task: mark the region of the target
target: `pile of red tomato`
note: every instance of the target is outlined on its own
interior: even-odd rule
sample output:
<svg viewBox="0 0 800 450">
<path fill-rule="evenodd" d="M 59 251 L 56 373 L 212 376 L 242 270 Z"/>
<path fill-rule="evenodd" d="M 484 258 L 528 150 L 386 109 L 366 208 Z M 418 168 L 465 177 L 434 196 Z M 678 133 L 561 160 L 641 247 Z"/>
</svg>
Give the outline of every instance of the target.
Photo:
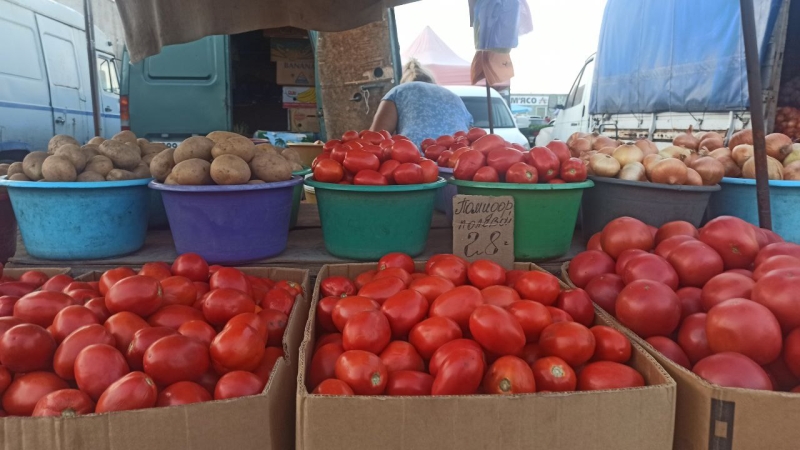
<svg viewBox="0 0 800 450">
<path fill-rule="evenodd" d="M 480 182 L 535 183 L 548 183 L 553 184 L 569 182 L 581 182 L 586 180 L 587 172 L 584 164 L 577 158 L 572 158 L 568 147 L 562 141 L 553 141 L 545 147 L 535 147 L 529 151 L 516 144 L 510 144 L 498 135 L 476 135 L 471 140 L 468 133 L 463 136 L 456 135 L 454 144 L 447 146 L 455 138 L 450 136 L 443 136 L 435 140 L 426 140 L 421 143 L 426 157 L 437 161 L 439 166 L 453 168 L 453 175 L 455 179 Z"/>
<path fill-rule="evenodd" d="M 209 265 L 197 254 L 185 254 L 178 257 L 172 266 L 159 262 L 145 264 L 138 273 L 129 268 L 118 268 L 107 271 L 95 282 L 76 281 L 65 275 L 31 281 L 31 290 L 18 296 L 6 295 L 0 299 L 0 391 L 4 415 L 27 416 L 65 416 L 177 405 L 258 394 L 262 391 L 277 360 L 283 356 L 282 338 L 291 309 L 302 288 L 294 282 L 276 282 L 247 275 L 236 269 Z"/>
<path fill-rule="evenodd" d="M 608 389 L 643 386 L 646 382 L 636 370 L 625 364 L 631 357 L 631 344 L 623 334 L 607 326 L 594 326 L 594 310 L 588 295 L 582 289 L 562 290 L 558 279 L 551 274 L 537 271 L 505 270 L 493 261 L 481 260 L 470 263 L 454 255 L 435 255 L 419 273 L 409 255 L 394 253 L 385 256 L 378 262 L 378 269 L 365 272 L 352 279 L 331 275 L 320 282 L 319 300 L 315 309 L 317 338 L 306 380 L 309 391 L 324 395 L 379 395 L 402 396 L 497 394 Z"/>
<path fill-rule="evenodd" d="M 712 383 L 727 387 L 800 392 L 800 245 L 784 242 L 777 234 L 756 227 L 738 218 L 723 216 L 711 221 L 699 230 L 686 221 L 671 222 L 656 229 L 630 217 L 617 218 L 589 241 L 588 250 L 576 256 L 570 263 L 568 274 L 575 286 L 583 287 L 594 301 L 671 360 Z"/>
<path fill-rule="evenodd" d="M 330 140 L 324 144 L 322 153 L 312 162 L 313 179 L 319 182 L 361 185 L 405 185 L 437 182 L 438 168 L 435 162 L 423 157 L 416 145 L 400 134 L 393 136 L 385 131 L 378 132 L 370 131 L 348 131 L 339 139 Z"/>
</svg>

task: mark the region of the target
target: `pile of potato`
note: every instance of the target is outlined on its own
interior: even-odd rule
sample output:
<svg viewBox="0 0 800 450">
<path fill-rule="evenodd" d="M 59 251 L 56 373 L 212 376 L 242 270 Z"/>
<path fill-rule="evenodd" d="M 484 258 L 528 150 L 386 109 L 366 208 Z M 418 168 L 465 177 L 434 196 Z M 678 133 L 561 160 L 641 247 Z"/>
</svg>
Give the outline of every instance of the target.
<svg viewBox="0 0 800 450">
<path fill-rule="evenodd" d="M 7 169 L 8 179 L 18 181 L 72 182 L 87 182 L 116 181 L 147 178 L 151 178 L 149 163 L 156 155 L 168 147 L 162 144 L 151 143 L 145 139 L 138 139 L 131 131 L 122 131 L 109 140 L 97 136 L 82 146 L 73 137 L 65 135 L 56 135 L 49 141 L 47 151 L 37 151 L 29 153 L 23 161 L 10 164 Z"/>
<path fill-rule="evenodd" d="M 160 182 L 173 185 L 232 185 L 255 184 L 290 180 L 294 171 L 303 170 L 298 152 L 292 149 L 286 149 L 279 153 L 277 149 L 269 144 L 256 145 L 249 139 L 238 134 L 224 131 L 215 131 L 205 136 L 194 136 L 185 140 L 174 149 L 166 149 L 155 156 L 150 164 L 150 170 L 154 178 Z"/>
</svg>

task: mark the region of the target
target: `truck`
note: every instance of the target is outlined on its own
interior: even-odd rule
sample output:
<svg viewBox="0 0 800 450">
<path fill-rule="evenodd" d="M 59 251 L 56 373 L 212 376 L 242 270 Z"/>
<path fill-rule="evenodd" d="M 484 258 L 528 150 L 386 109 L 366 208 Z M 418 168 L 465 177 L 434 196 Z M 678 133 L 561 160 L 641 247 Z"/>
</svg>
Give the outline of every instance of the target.
<svg viewBox="0 0 800 450">
<path fill-rule="evenodd" d="M 637 0 L 608 0 L 603 19 L 597 52 L 588 58 L 573 83 L 565 103 L 557 106 L 559 113 L 550 132 L 540 134 L 536 145 L 543 145 L 552 139 L 566 140 L 575 132 L 602 134 L 625 142 L 647 137 L 661 148 L 670 145 L 675 136 L 692 126 L 694 132 L 716 131 L 729 138 L 736 131 L 750 127 L 749 99 L 739 2 L 726 0 L 676 0 L 668 2 L 641 2 Z M 800 107 L 796 101 L 781 95 L 780 89 L 800 84 L 800 0 L 754 0 L 763 92 L 759 100 L 764 106 L 767 133 L 775 131 L 780 107 Z"/>
</svg>

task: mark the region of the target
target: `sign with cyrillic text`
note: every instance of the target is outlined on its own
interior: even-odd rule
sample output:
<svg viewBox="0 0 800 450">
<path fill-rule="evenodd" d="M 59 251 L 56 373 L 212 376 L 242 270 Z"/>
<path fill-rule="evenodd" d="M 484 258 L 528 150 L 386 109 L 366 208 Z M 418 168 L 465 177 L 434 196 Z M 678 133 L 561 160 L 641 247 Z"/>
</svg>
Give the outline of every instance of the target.
<svg viewBox="0 0 800 450">
<path fill-rule="evenodd" d="M 513 269 L 514 257 L 514 197 L 506 196 L 497 197 L 470 195 L 456 195 L 453 199 L 453 254 L 464 258 L 470 262 L 481 259 L 493 260 L 508 270 Z"/>
</svg>

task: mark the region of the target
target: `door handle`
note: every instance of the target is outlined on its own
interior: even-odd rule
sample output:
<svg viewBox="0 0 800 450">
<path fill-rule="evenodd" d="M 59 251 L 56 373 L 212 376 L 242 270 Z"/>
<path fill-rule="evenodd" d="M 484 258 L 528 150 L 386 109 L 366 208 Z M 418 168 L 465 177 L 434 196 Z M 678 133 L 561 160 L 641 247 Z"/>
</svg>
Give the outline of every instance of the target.
<svg viewBox="0 0 800 450">
<path fill-rule="evenodd" d="M 111 112 L 112 110 L 113 109 L 109 106 L 106 106 L 104 109 L 105 112 Z"/>
<path fill-rule="evenodd" d="M 65 122 L 65 118 L 59 116 L 55 118 L 55 123 L 61 125 L 63 125 Z"/>
<path fill-rule="evenodd" d="M 570 126 L 578 126 L 579 124 L 579 122 L 574 122 L 570 123 Z"/>
</svg>

